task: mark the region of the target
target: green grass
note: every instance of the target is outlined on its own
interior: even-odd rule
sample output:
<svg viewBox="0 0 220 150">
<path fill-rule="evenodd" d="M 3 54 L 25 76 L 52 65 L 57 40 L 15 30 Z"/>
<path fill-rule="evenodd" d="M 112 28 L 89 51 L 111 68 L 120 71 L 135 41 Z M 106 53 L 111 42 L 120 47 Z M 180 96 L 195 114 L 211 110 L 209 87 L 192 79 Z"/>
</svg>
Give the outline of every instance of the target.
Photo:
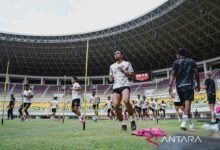
<svg viewBox="0 0 220 150">
<path fill-rule="evenodd" d="M 33 119 L 26 122 L 21 122 L 17 119 L 12 121 L 4 120 L 4 126 L 0 126 L 0 150 L 16 150 L 14 149 L 22 150 L 41 150 L 45 149 L 62 150 L 110 150 L 131 150 L 135 149 L 142 150 L 149 149 L 147 150 L 156 149 L 154 145 L 147 143 L 143 137 L 138 137 L 130 135 L 131 132 L 130 129 L 126 132 L 120 131 L 120 123 L 117 121 L 99 121 L 96 123 L 92 121 L 87 121 L 86 127 L 86 131 L 82 131 L 82 126 L 75 120 L 65 120 L 64 125 L 60 122 L 55 122 L 51 120 L 39 120 Z M 170 135 L 177 133 L 186 133 L 186 131 L 180 131 L 179 126 L 179 122 L 176 120 L 161 120 L 157 125 L 155 121 L 137 121 L 138 128 L 159 127 L 166 131 L 167 134 Z M 202 124 L 195 121 L 197 129 L 195 132 L 191 132 L 187 131 L 187 134 L 197 135 L 202 136 L 211 136 L 211 133 L 200 128 Z"/>
</svg>

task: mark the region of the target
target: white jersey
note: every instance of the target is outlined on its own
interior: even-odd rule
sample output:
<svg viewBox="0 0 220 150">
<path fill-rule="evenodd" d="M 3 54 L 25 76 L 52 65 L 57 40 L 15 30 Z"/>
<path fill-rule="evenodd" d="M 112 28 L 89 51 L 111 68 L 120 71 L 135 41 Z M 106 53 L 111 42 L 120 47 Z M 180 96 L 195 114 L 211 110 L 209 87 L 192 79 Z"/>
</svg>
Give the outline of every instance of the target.
<svg viewBox="0 0 220 150">
<path fill-rule="evenodd" d="M 99 102 L 100 101 L 98 97 L 96 96 L 91 95 L 90 98 L 89 98 L 93 105 L 97 105 Z"/>
<path fill-rule="evenodd" d="M 80 93 L 80 91 L 73 90 L 79 88 L 80 88 L 80 87 L 79 83 L 75 82 L 74 84 L 73 82 L 72 89 L 72 100 L 76 99 L 80 99 L 81 98 Z"/>
<path fill-rule="evenodd" d="M 143 100 L 142 109 L 144 109 L 148 108 L 147 103 L 147 101 L 145 100 Z"/>
<path fill-rule="evenodd" d="M 150 101 L 150 107 L 153 109 L 155 109 L 156 105 L 157 104 L 153 101 L 154 102 Z"/>
<path fill-rule="evenodd" d="M 108 109 L 111 109 L 112 107 L 112 101 L 110 100 L 111 101 L 107 100 L 106 103 Z"/>
<path fill-rule="evenodd" d="M 56 100 L 52 100 L 51 103 L 51 108 L 53 109 L 57 107 L 58 101 Z"/>
<path fill-rule="evenodd" d="M 25 96 L 24 99 L 24 103 L 31 103 L 31 98 L 29 97 L 34 95 L 33 91 L 29 89 L 30 90 L 24 90 L 23 96 L 24 95 Z M 27 97 L 26 98 L 26 96 L 27 96 Z"/>
<path fill-rule="evenodd" d="M 159 104 L 155 102 L 155 108 L 153 109 L 158 110 L 160 109 L 160 105 Z"/>
<path fill-rule="evenodd" d="M 140 97 L 140 99 L 137 98 L 135 101 L 135 106 L 140 107 L 142 107 L 143 101 Z"/>
<path fill-rule="evenodd" d="M 113 89 L 115 89 L 126 86 L 130 86 L 128 78 L 125 74 L 120 71 L 119 67 L 121 67 L 126 70 L 130 72 L 134 72 L 132 67 L 130 63 L 131 62 L 126 61 L 122 61 L 120 64 L 116 63 L 112 64 L 110 67 L 109 75 L 114 77 L 114 80 Z"/>
<path fill-rule="evenodd" d="M 160 105 L 161 109 L 165 110 L 167 105 L 165 104 L 167 103 L 161 103 Z"/>
<path fill-rule="evenodd" d="M 172 92 L 172 93 L 174 97 L 174 102 L 180 102 L 180 99 L 176 90 L 175 88 Z"/>
</svg>

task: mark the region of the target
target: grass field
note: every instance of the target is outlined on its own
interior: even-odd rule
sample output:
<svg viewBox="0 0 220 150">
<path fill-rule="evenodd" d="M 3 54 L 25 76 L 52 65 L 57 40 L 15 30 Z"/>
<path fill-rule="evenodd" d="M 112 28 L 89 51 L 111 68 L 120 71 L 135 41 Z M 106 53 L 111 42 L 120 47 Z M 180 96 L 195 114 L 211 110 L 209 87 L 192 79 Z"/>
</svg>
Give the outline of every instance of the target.
<svg viewBox="0 0 220 150">
<path fill-rule="evenodd" d="M 98 121 L 97 123 L 88 120 L 86 125 L 86 131 L 82 131 L 82 126 L 75 120 L 65 120 L 64 124 L 47 119 L 43 120 L 43 119 L 36 120 L 36 119 L 29 120 L 28 122 L 21 122 L 17 119 L 11 120 L 5 120 L 4 126 L 0 126 L 0 149 L 3 150 L 39 150 L 50 149 L 59 150 L 63 149 L 72 150 L 124 150 L 146 150 L 157 149 L 153 144 L 147 143 L 143 137 L 132 136 L 130 129 L 126 132 L 120 131 L 120 123 L 117 121 Z M 138 128 L 159 127 L 166 131 L 167 134 L 170 135 L 177 133 L 185 133 L 194 135 L 205 136 L 211 136 L 211 132 L 205 131 L 200 128 L 202 123 L 194 121 L 197 128 L 195 132 L 183 131 L 179 131 L 179 122 L 176 120 L 161 120 L 157 125 L 155 121 L 137 121 Z M 129 122 L 127 122 L 128 127 L 130 127 Z"/>
</svg>

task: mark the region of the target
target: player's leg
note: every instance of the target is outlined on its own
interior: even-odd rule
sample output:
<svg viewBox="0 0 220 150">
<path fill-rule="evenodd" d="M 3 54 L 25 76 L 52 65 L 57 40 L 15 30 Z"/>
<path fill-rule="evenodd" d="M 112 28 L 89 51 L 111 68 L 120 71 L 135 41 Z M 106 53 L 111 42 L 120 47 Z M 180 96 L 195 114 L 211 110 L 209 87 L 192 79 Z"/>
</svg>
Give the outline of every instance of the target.
<svg viewBox="0 0 220 150">
<path fill-rule="evenodd" d="M 111 110 L 111 116 L 112 120 L 115 120 L 115 116 L 114 109 L 113 107 Z"/>
<path fill-rule="evenodd" d="M 142 114 L 143 112 L 142 117 L 143 115 L 143 120 L 147 119 L 146 118 L 146 109 L 144 109 L 146 108 L 142 109 Z"/>
<path fill-rule="evenodd" d="M 14 117 L 13 114 L 13 107 L 11 110 L 11 119 L 12 121 Z"/>
<path fill-rule="evenodd" d="M 190 115 L 191 111 L 191 105 L 192 101 L 194 98 L 194 90 L 187 90 L 189 91 L 185 91 L 182 95 L 183 95 L 183 99 L 185 99 L 184 104 L 185 104 L 184 109 L 184 114 L 182 120 L 181 129 L 186 130 L 186 121 L 189 120 L 190 127 L 191 129 L 194 128 L 194 125 L 192 121 L 191 114 Z"/>
<path fill-rule="evenodd" d="M 214 109 L 215 107 L 216 95 L 209 95 L 208 98 L 209 106 L 211 114 L 211 123 L 215 123 L 216 121 L 215 117 L 215 113 Z"/>
<path fill-rule="evenodd" d="M 215 104 L 214 103 L 210 103 L 209 106 L 211 114 L 211 123 L 214 123 L 215 121 L 215 114 L 214 110 Z"/>
<path fill-rule="evenodd" d="M 115 114 L 120 122 L 121 122 L 121 126 L 122 130 L 127 130 L 127 127 L 124 121 L 122 113 L 120 110 L 120 106 L 122 98 L 122 96 L 118 93 L 113 93 L 112 97 L 114 109 Z"/>
<path fill-rule="evenodd" d="M 166 110 L 164 109 L 162 109 L 163 113 L 163 118 L 166 119 Z"/>
<path fill-rule="evenodd" d="M 121 111 L 120 110 L 121 96 L 121 95 L 117 93 L 113 93 L 112 98 L 113 99 L 114 111 L 119 121 L 123 121 L 123 117 Z"/>
<path fill-rule="evenodd" d="M 93 120 L 96 121 L 96 105 L 93 105 L 93 109 L 94 113 Z"/>
<path fill-rule="evenodd" d="M 175 108 L 176 112 L 176 116 L 177 116 L 179 123 L 181 120 L 179 112 L 179 106 L 176 105 Z"/>
<path fill-rule="evenodd" d="M 96 118 L 97 120 L 98 118 L 98 114 L 99 104 L 96 104 L 95 110 Z"/>
<path fill-rule="evenodd" d="M 110 115 L 111 109 L 107 109 L 107 115 L 109 121 L 110 119 Z"/>
<path fill-rule="evenodd" d="M 10 114 L 10 109 L 8 109 L 7 114 L 7 120 L 9 120 Z"/>
<path fill-rule="evenodd" d="M 25 104 L 24 107 L 24 111 L 26 115 L 26 119 L 30 118 L 29 117 L 29 113 L 28 110 L 30 106 L 29 102 L 28 104 Z"/>
<path fill-rule="evenodd" d="M 154 121 L 155 119 L 155 109 L 151 108 L 153 119 Z"/>
<path fill-rule="evenodd" d="M 23 115 L 22 111 L 23 109 L 23 104 L 21 104 L 18 110 L 19 112 L 20 117 L 24 116 Z"/>
<path fill-rule="evenodd" d="M 131 125 L 131 129 L 134 130 L 136 129 L 136 124 L 134 118 L 134 112 L 132 107 L 132 103 L 131 105 L 129 98 L 130 100 L 130 89 L 127 89 L 127 88 L 123 90 L 122 93 L 122 99 L 125 105 L 127 110 L 130 117 Z"/>
<path fill-rule="evenodd" d="M 140 106 L 139 111 L 139 116 L 140 120 L 143 120 L 142 109 Z"/>
</svg>

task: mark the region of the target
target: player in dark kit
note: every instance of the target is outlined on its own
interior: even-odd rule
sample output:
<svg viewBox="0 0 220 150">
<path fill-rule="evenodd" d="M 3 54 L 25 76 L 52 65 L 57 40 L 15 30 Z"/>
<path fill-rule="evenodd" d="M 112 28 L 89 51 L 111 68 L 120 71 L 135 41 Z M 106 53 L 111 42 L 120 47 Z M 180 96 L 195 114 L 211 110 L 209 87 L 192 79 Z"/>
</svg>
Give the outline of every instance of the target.
<svg viewBox="0 0 220 150">
<path fill-rule="evenodd" d="M 209 73 L 206 73 L 206 75 L 205 86 L 201 88 L 206 89 L 207 94 L 207 98 L 209 105 L 209 106 L 211 113 L 211 123 L 215 123 L 216 122 L 215 117 L 215 113 L 214 111 L 216 99 L 216 91 L 215 82 L 212 78 L 211 80 L 211 73 L 207 72 Z"/>
<path fill-rule="evenodd" d="M 188 58 L 185 57 L 186 51 L 184 48 L 178 48 L 176 51 L 176 55 L 177 59 L 173 64 L 172 68 L 172 72 L 170 77 L 169 88 L 169 92 L 171 96 L 172 94 L 172 86 L 175 79 L 176 79 L 176 87 L 178 95 L 179 95 L 180 101 L 184 107 L 184 111 L 181 125 L 181 129 L 186 130 L 186 122 L 189 118 L 190 128 L 194 128 L 194 126 L 192 123 L 190 112 L 191 110 L 191 103 L 194 99 L 194 87 L 195 89 L 194 82 L 194 75 L 195 77 L 197 85 L 196 88 L 199 92 L 200 90 L 200 82 L 199 75 L 197 71 L 197 66 L 195 62 L 192 59 Z"/>
<path fill-rule="evenodd" d="M 10 95 L 11 98 L 9 102 L 9 105 L 7 106 L 8 112 L 7 116 L 9 117 L 7 118 L 9 121 L 10 116 L 12 121 L 13 119 L 13 111 L 15 104 L 15 98 L 13 94 Z"/>
</svg>

